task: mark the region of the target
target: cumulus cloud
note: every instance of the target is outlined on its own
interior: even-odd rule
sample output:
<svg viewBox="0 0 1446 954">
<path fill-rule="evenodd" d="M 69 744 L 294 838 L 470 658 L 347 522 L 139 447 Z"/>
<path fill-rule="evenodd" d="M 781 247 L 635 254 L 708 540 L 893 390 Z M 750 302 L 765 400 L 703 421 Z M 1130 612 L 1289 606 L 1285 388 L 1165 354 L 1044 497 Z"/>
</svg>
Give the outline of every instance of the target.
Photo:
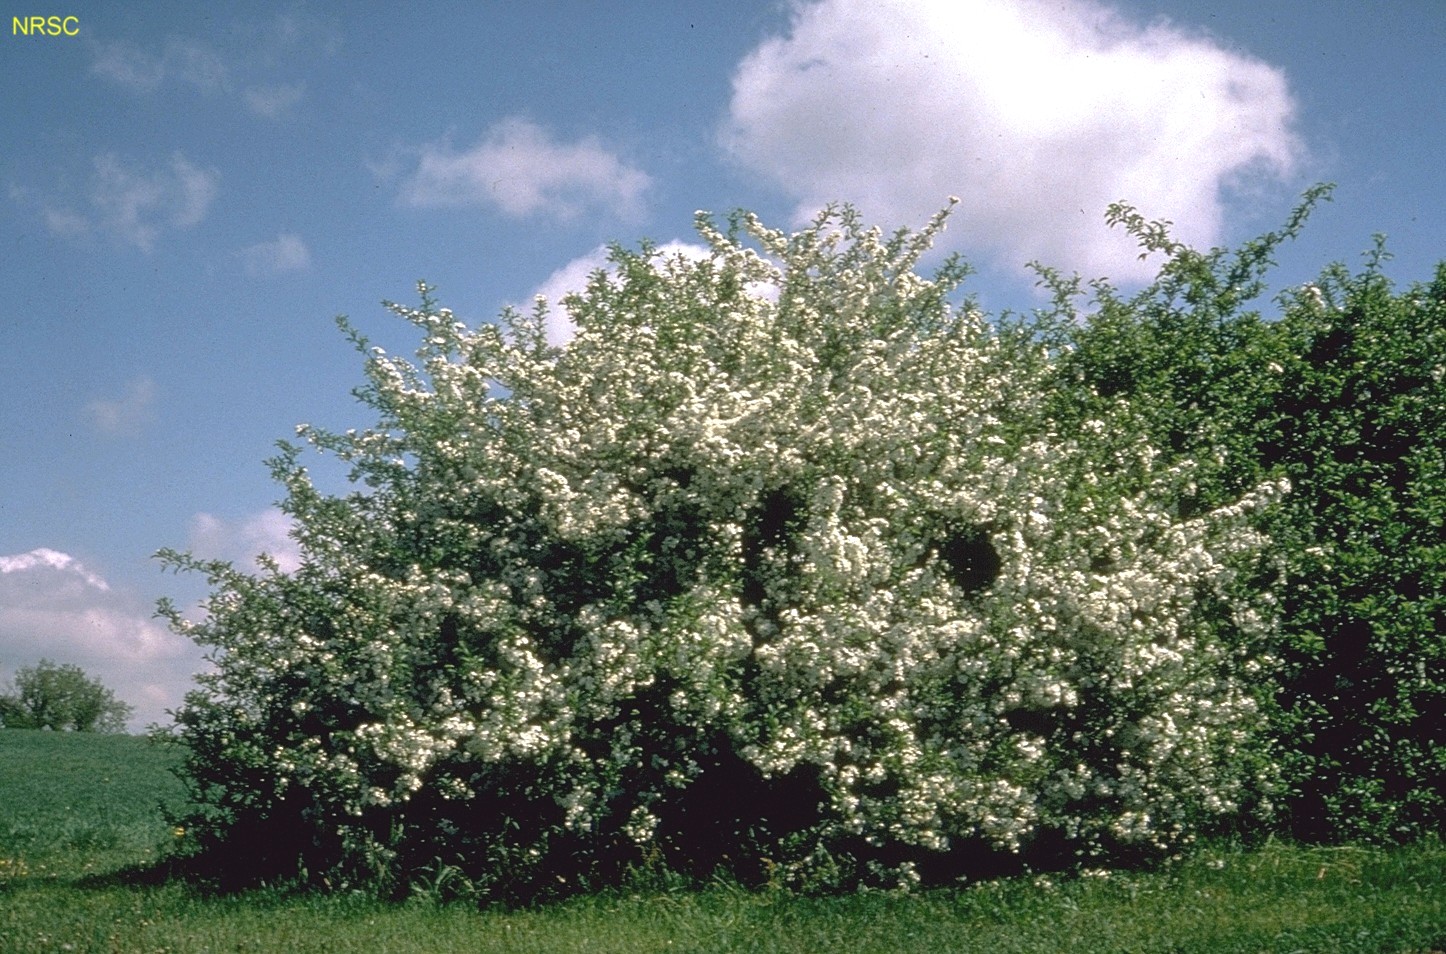
<svg viewBox="0 0 1446 954">
<path fill-rule="evenodd" d="M 259 276 L 306 270 L 310 265 L 310 252 L 304 241 L 297 235 L 282 232 L 275 240 L 253 244 L 241 250 L 240 254 L 248 274 Z"/>
<path fill-rule="evenodd" d="M 651 182 L 649 175 L 625 163 L 592 136 L 570 143 L 557 142 L 548 131 L 529 121 L 513 117 L 495 124 L 477 144 L 460 152 L 447 143 L 434 143 L 423 147 L 417 169 L 401 184 L 400 201 L 415 207 L 490 206 L 513 218 L 544 216 L 564 221 L 571 220 L 590 210 L 600 210 L 630 220 L 641 216 L 644 194 Z"/>
<path fill-rule="evenodd" d="M 178 151 L 172 155 L 167 165 L 149 170 L 125 163 L 112 153 L 95 156 L 89 192 L 78 206 L 59 206 L 44 203 L 43 218 L 53 234 L 73 237 L 101 231 L 150 253 L 160 236 L 166 230 L 190 228 L 202 221 L 217 193 L 219 173 L 196 166 Z"/>
<path fill-rule="evenodd" d="M 142 377 L 131 382 L 122 396 L 112 399 L 96 399 L 86 406 L 86 413 L 93 427 L 102 434 L 113 437 L 134 436 L 149 419 L 156 394 L 156 386 L 149 377 Z"/>
<path fill-rule="evenodd" d="M 247 569 L 254 567 L 256 558 L 262 553 L 269 554 L 284 572 L 295 571 L 301 564 L 300 548 L 290 535 L 292 524 L 290 518 L 276 508 L 269 508 L 259 513 L 236 519 L 224 519 L 208 513 L 197 513 L 189 523 L 188 550 L 200 559 L 225 560 Z"/>
<path fill-rule="evenodd" d="M 583 291 L 592 275 L 599 270 L 608 267 L 607 248 L 600 246 L 591 252 L 573 259 L 550 274 L 533 292 L 529 298 L 533 301 L 540 297 L 546 299 L 548 306 L 547 337 L 550 344 L 560 346 L 570 340 L 576 332 L 576 326 L 569 311 L 563 303 L 563 299 L 570 294 Z M 519 305 L 519 310 L 531 310 Z"/>
<path fill-rule="evenodd" d="M 12 678 L 16 669 L 33 665 L 43 658 L 79 666 L 136 709 L 130 728 L 137 731 L 148 724 L 170 722 L 165 713 L 180 703 L 191 682 L 192 674 L 205 665 L 200 652 L 189 640 L 175 634 L 154 618 L 149 604 L 108 584 L 103 578 L 70 555 L 46 547 L 19 554 L 0 556 L 0 657 L 6 679 Z"/>
<path fill-rule="evenodd" d="M 70 574 L 86 586 L 103 591 L 109 591 L 109 586 L 104 579 L 86 569 L 82 564 L 70 555 L 47 548 L 38 548 L 26 553 L 6 556 L 0 555 L 0 574 L 21 573 L 39 568 L 46 568 Z"/>
<path fill-rule="evenodd" d="M 570 312 L 562 302 L 568 294 L 584 292 L 592 275 L 600 270 L 615 273 L 608 260 L 608 248 L 604 245 L 570 261 L 553 272 L 534 290 L 529 299 L 545 298 L 549 307 L 548 314 L 547 337 L 550 344 L 557 346 L 565 345 L 576 333 L 576 325 Z M 707 246 L 675 240 L 658 247 L 658 252 L 665 258 L 679 256 L 693 260 L 707 259 L 711 253 Z M 514 306 L 521 311 L 531 311 L 531 304 Z"/>
<path fill-rule="evenodd" d="M 823 0 L 796 7 L 788 35 L 767 39 L 738 64 L 722 142 L 736 162 L 771 179 L 797 201 L 796 214 L 805 219 L 831 201 L 852 201 L 872 220 L 889 226 L 921 224 L 954 194 L 963 200 L 951 221 L 953 242 L 1015 268 L 1031 260 L 1125 280 L 1145 278 L 1154 269 L 1137 261 L 1133 242 L 1102 224 L 1106 205 L 1124 198 L 1151 218 L 1170 218 L 1179 239 L 1201 246 L 1222 240 L 1224 193 L 1254 177 L 1285 178 L 1297 168 L 1305 151 L 1294 130 L 1294 104 L 1283 71 L 1164 21 L 1142 24 L 1089 0 Z"/>
</svg>

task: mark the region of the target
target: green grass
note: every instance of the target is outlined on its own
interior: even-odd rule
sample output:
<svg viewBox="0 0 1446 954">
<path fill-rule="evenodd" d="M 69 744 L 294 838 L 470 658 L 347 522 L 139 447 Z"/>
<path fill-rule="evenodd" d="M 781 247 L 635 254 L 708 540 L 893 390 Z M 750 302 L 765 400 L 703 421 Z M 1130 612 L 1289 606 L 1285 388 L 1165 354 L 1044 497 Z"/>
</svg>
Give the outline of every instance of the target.
<svg viewBox="0 0 1446 954">
<path fill-rule="evenodd" d="M 150 862 L 173 835 L 157 806 L 181 795 L 167 755 L 140 739 L 0 730 L 0 952 L 359 952 L 808 952 L 1091 952 L 1411 954 L 1446 950 L 1446 846 L 1434 841 L 1389 851 L 1360 848 L 1309 848 L 1274 843 L 1253 851 L 1217 845 L 1155 872 L 1006 880 L 960 890 L 806 898 L 720 886 L 698 891 L 613 892 L 528 911 L 480 911 L 464 905 L 436 905 L 423 896 L 403 904 L 383 904 L 359 895 L 297 895 L 271 890 L 211 898 L 182 883 L 145 884 L 126 878 L 125 869 Z"/>
<path fill-rule="evenodd" d="M 170 833 L 159 806 L 164 802 L 178 804 L 184 795 L 181 784 L 171 770 L 177 759 L 146 739 L 134 736 L 0 729 L 0 887 L 22 867 L 31 879 L 69 879 L 153 861 Z"/>
</svg>

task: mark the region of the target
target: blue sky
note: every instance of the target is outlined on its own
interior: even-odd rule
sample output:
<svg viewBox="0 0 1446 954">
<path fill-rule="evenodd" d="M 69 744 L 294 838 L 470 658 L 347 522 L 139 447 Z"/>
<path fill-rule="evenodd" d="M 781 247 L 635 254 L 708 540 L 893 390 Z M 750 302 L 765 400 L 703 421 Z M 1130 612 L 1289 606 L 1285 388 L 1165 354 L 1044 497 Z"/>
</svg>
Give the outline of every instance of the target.
<svg viewBox="0 0 1446 954">
<path fill-rule="evenodd" d="M 371 423 L 349 393 L 361 380 L 358 358 L 332 323 L 343 312 L 387 350 L 411 351 L 412 337 L 378 302 L 412 303 L 421 278 L 465 321 L 490 321 L 504 305 L 566 290 L 597 265 L 605 242 L 689 242 L 693 210 L 752 209 L 773 225 L 794 225 L 827 201 L 852 201 L 881 226 L 919 225 L 954 194 L 962 200 L 943 242 L 979 267 L 970 287 L 990 312 L 1037 302 L 1025 264 L 1032 259 L 1129 284 L 1145 276 L 1126 243 L 1103 227 L 1104 205 L 1125 198 L 1197 245 L 1232 243 L 1279 225 L 1308 185 L 1333 180 L 1338 191 L 1281 259 L 1277 285 L 1301 284 L 1333 259 L 1355 264 L 1375 233 L 1386 233 L 1398 281 L 1426 281 L 1446 252 L 1446 5 L 1436 0 L 1367 4 L 1346 1 L 984 0 L 636 3 L 316 4 L 69 3 L 77 36 L 18 35 L 12 21 L 34 5 L 4 4 L 1 41 L 0 330 L 0 684 L 43 656 L 84 666 L 137 708 L 137 729 L 177 705 L 201 654 L 151 617 L 157 595 L 197 602 L 202 581 L 163 574 L 151 555 L 163 546 L 243 561 L 260 549 L 295 558 L 263 459 L 303 421 L 338 429 Z"/>
</svg>

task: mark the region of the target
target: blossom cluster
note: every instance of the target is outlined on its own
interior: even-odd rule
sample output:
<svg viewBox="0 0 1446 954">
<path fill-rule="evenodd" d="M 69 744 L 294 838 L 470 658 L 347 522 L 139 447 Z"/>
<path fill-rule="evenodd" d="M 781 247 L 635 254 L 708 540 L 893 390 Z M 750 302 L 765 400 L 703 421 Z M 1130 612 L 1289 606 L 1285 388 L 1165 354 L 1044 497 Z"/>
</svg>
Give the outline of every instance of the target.
<svg viewBox="0 0 1446 954">
<path fill-rule="evenodd" d="M 970 845 L 1013 854 L 1052 837 L 1087 853 L 1170 844 L 1235 808 L 1254 784 L 1245 750 L 1258 717 L 1248 674 L 1264 661 L 1240 648 L 1271 625 L 1269 596 L 1247 602 L 1233 581 L 1262 546 L 1251 516 L 1287 489 L 1264 484 L 1229 507 L 1186 517 L 1178 507 L 1191 467 L 1163 465 L 1123 412 L 1063 433 L 1045 411 L 1045 354 L 997 332 L 955 294 L 964 269 L 949 262 L 931 279 L 915 270 L 944 221 L 887 237 L 843 208 L 790 235 L 739 214 L 725 230 L 701 213 L 696 224 L 712 255 L 702 260 L 615 249 L 613 266 L 566 303 L 578 334 L 561 349 L 546 341 L 546 306 L 472 329 L 435 305 L 424 285 L 420 308 L 390 306 L 424 337 L 414 360 L 387 355 L 347 328 L 367 357 L 364 398 L 380 416 L 374 429 L 339 434 L 302 426 L 302 439 L 350 464 L 357 491 L 338 498 L 317 490 L 292 444 L 273 463 L 305 558 L 299 570 L 250 576 L 225 565 L 174 559 L 212 574 L 209 620 L 187 628 L 216 661 L 177 717 L 216 842 L 284 817 L 341 860 L 428 860 L 444 844 L 476 873 L 529 863 L 543 876 L 586 849 L 638 859 L 692 851 L 688 838 L 727 825 L 792 875 L 844 854 L 896 875 Z M 778 822 L 783 780 L 802 780 L 800 821 Z M 1244 637 L 1223 642 L 1205 610 L 1227 612 Z M 753 792 L 760 803 L 719 807 L 718 791 Z"/>
</svg>

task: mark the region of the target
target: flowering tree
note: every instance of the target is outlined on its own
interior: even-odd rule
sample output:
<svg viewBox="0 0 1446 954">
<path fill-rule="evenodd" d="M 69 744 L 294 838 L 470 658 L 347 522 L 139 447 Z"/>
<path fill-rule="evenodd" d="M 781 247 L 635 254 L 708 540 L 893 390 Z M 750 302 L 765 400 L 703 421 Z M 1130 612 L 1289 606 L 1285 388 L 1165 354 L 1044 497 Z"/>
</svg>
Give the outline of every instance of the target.
<svg viewBox="0 0 1446 954">
<path fill-rule="evenodd" d="M 1184 517 L 1175 508 L 1192 466 L 1164 466 L 1127 417 L 1109 409 L 1062 433 L 1047 414 L 1047 353 L 950 301 L 966 270 L 951 260 L 931 279 L 914 270 L 943 221 L 884 237 L 843 208 L 790 236 L 740 214 L 725 232 L 700 213 L 696 227 L 713 252 L 703 261 L 613 249 L 613 266 L 566 303 L 579 332 L 563 349 L 546 343 L 546 307 L 469 329 L 421 289 L 420 308 L 390 307 L 424 336 L 414 361 L 388 356 L 346 326 L 367 361 L 363 398 L 381 417 L 375 428 L 342 434 L 301 426 L 306 442 L 349 463 L 357 491 L 341 497 L 320 493 L 289 443 L 273 463 L 305 559 L 297 571 L 254 574 L 170 552 L 171 563 L 207 572 L 214 588 L 206 623 L 172 622 L 211 651 L 216 665 L 177 714 L 203 845 L 277 873 L 404 883 L 428 866 L 448 865 L 487 891 L 531 896 L 560 880 L 609 877 L 638 862 L 823 883 L 908 880 L 972 871 L 988 857 L 1159 848 L 1234 810 L 1254 779 L 1248 739 L 1258 715 L 1246 682 L 1260 662 L 1244 635 L 1268 628 L 1269 607 L 1239 600 L 1230 581 L 1260 545 L 1249 516 L 1284 490 L 1267 482 L 1226 505 Z M 1204 612 L 1234 620 L 1236 639 L 1202 623 Z"/>
</svg>

